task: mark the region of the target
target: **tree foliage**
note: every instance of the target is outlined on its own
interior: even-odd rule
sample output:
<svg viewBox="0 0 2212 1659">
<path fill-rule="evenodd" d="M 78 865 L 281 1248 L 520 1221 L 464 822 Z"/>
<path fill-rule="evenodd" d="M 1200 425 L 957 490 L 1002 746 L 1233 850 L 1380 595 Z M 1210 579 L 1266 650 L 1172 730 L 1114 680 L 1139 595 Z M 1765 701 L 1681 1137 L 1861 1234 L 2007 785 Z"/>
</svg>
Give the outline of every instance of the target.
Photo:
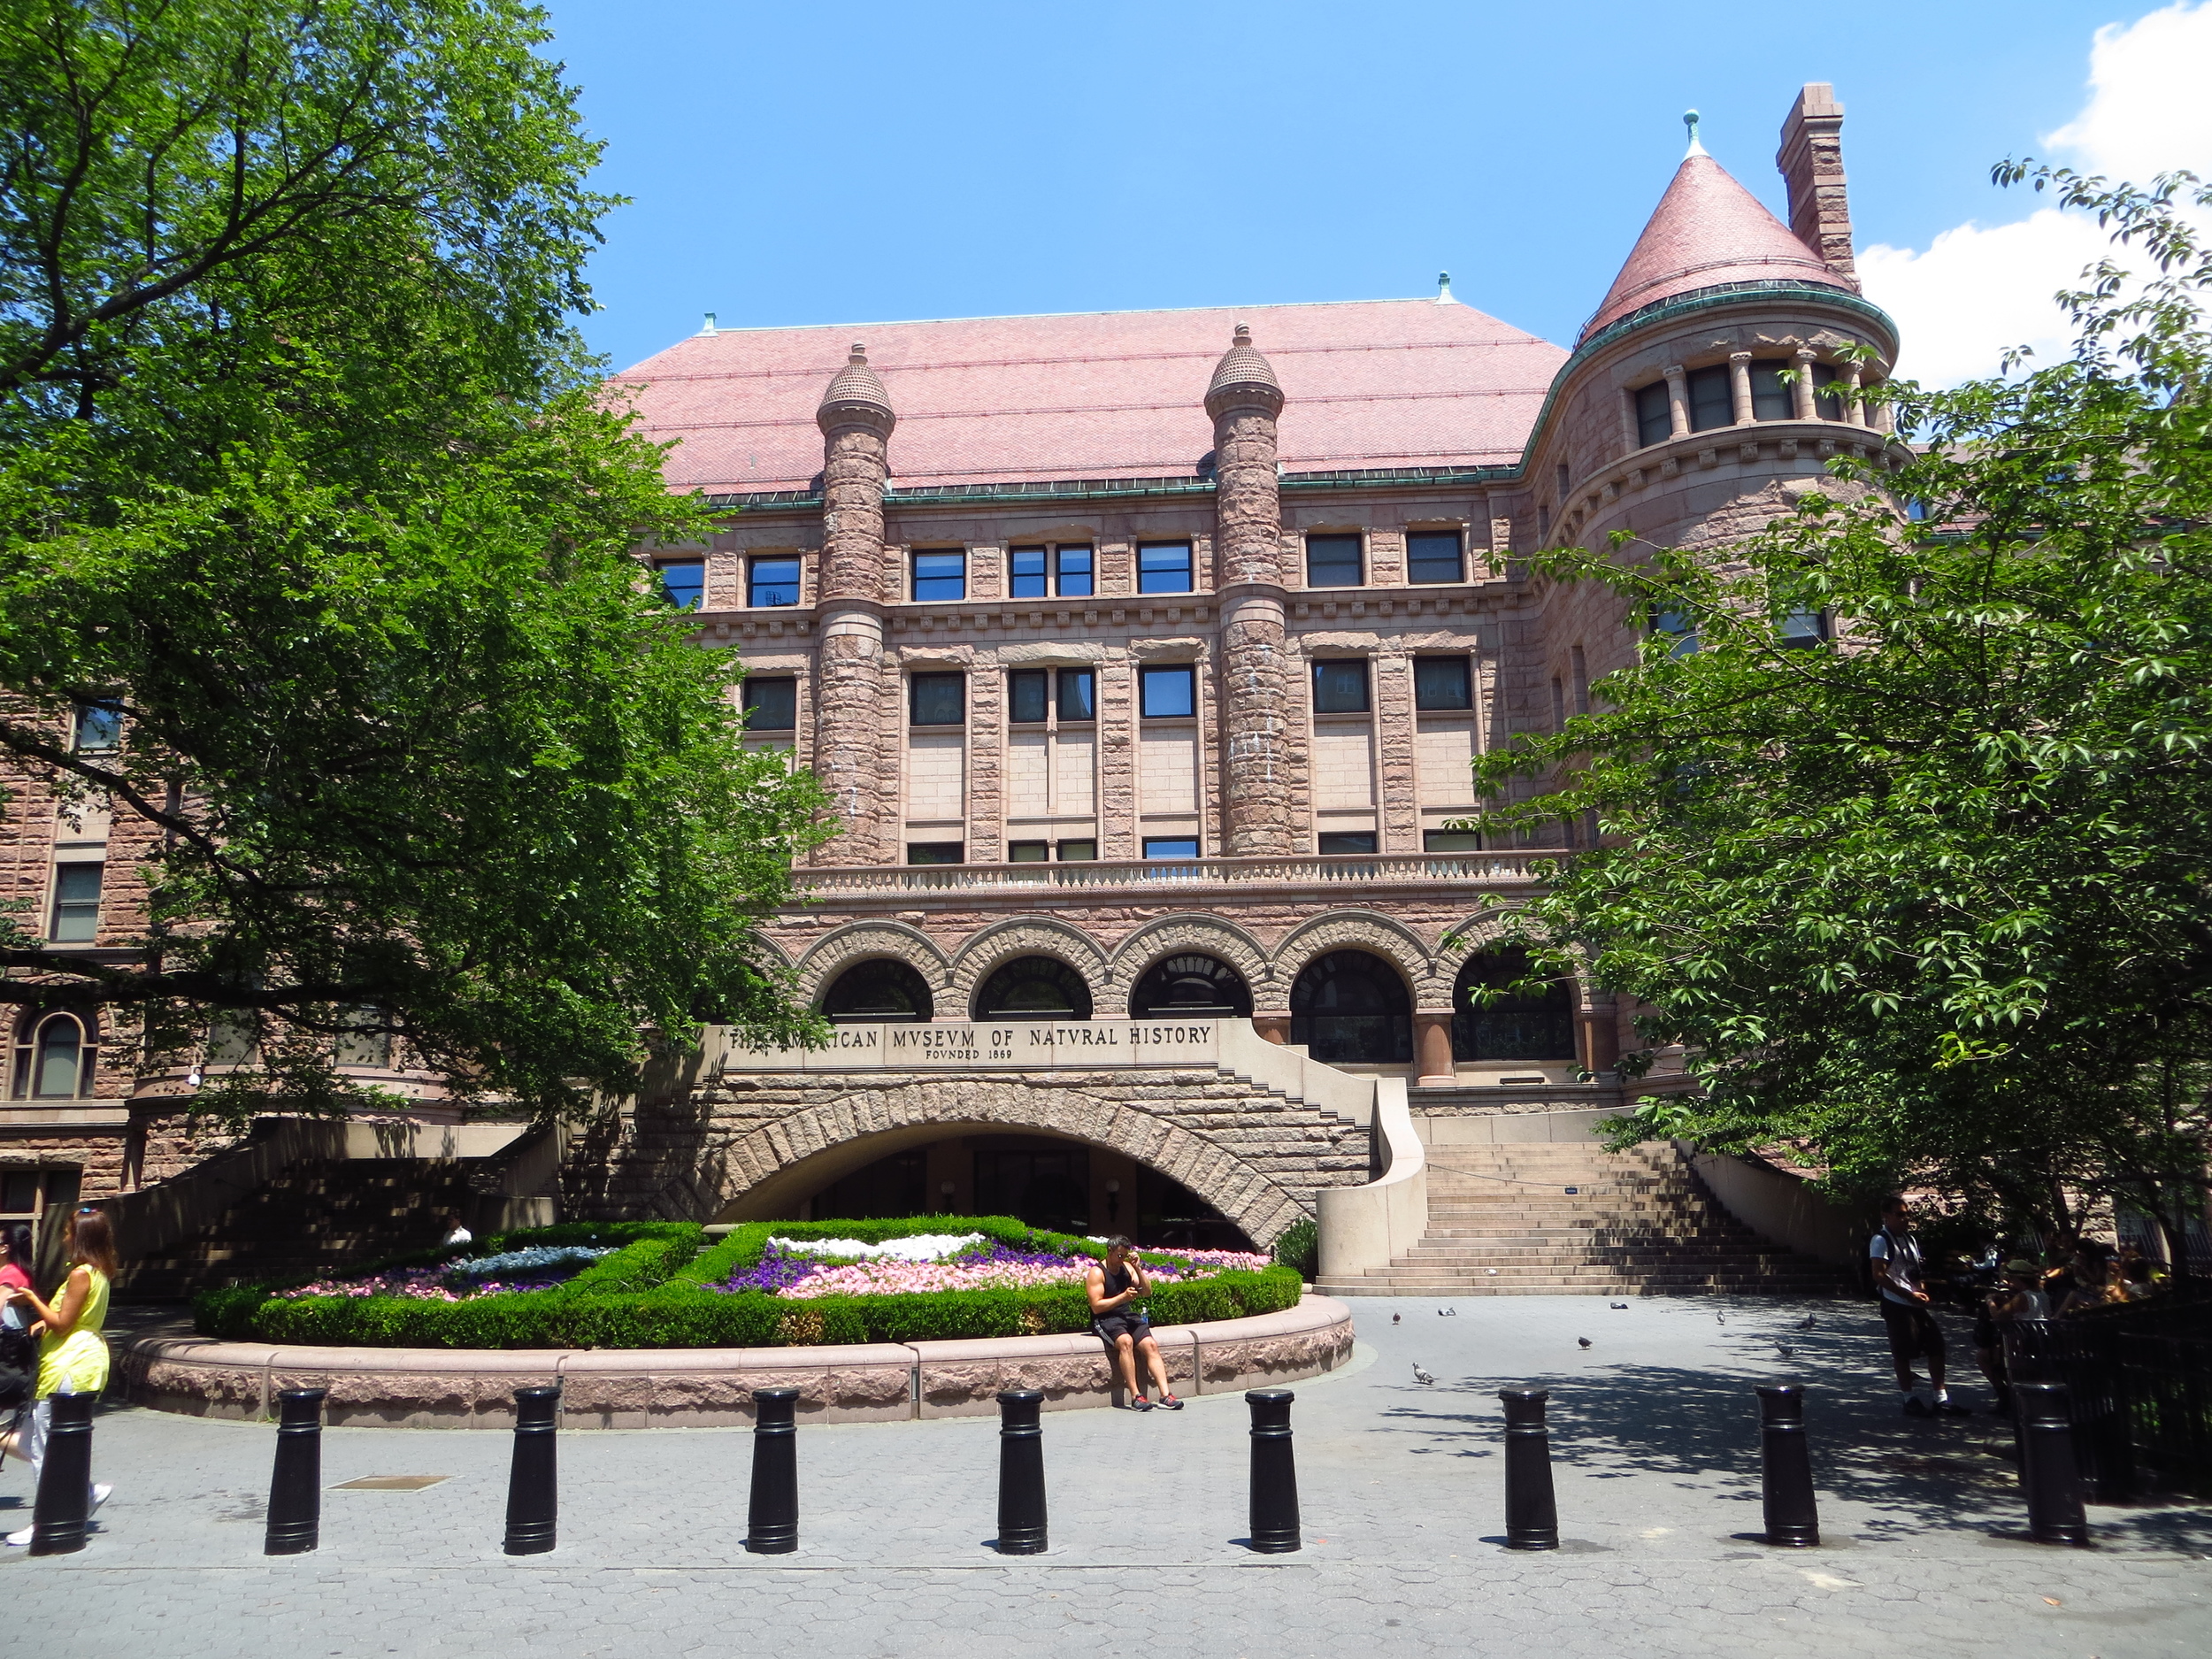
<svg viewBox="0 0 2212 1659">
<path fill-rule="evenodd" d="M 226 1023 L 258 1042 L 259 1064 L 210 1079 L 195 1104 L 235 1117 L 261 1105 L 344 1106 L 333 1041 L 388 1033 L 467 1100 L 492 1095 L 546 1113 L 634 1079 L 647 1030 L 679 1038 L 715 1019 L 772 1041 L 809 1031 L 757 929 L 787 891 L 790 857 L 817 837 L 812 780 L 743 747 L 731 654 L 700 649 L 644 577 L 633 549 L 706 534 L 704 506 L 665 493 L 658 453 L 605 396 L 569 319 L 591 303 L 581 273 L 609 200 L 584 187 L 595 160 L 534 9 L 500 0 L 0 0 L 0 746 L 18 777 L 113 811 L 111 849 L 143 848 L 147 929 L 96 950 L 55 945 L 27 909 L 0 922 L 0 1001 L 101 1010 L 158 1064 Z M 109 749 L 75 741 L 75 710 L 119 708 L 123 741 Z"/>
<path fill-rule="evenodd" d="M 1847 1188 L 1924 1180 L 1980 1205 L 2062 1224 L 2075 1198 L 2115 1194 L 2177 1218 L 2176 1186 L 2202 1182 L 2212 1053 L 2212 374 L 2203 301 L 2212 263 L 2181 200 L 2212 201 L 2185 173 L 2144 190 L 2023 165 L 2002 170 L 2104 219 L 2116 253 L 2062 300 L 2079 326 L 2070 358 L 1942 392 L 1893 388 L 1901 442 L 1874 468 L 1841 463 L 1759 534 L 1716 558 L 1634 543 L 1546 556 L 1545 575 L 1609 587 L 1636 625 L 1663 613 L 1692 636 L 1649 629 L 1638 663 L 1594 687 L 1594 711 L 1479 762 L 1486 791 L 1534 779 L 1540 792 L 1496 819 L 1599 817 L 1602 844 L 1565 857 L 1524 926 L 1552 968 L 1574 964 L 1648 1006 L 1640 1025 L 1649 1044 L 1684 1044 L 1696 1091 L 1655 1100 L 1615 1126 L 1622 1139 L 1673 1132 L 1727 1149 L 1786 1141 L 1812 1147 Z M 1804 618 L 1830 618 L 1832 639 L 1807 646 Z"/>
</svg>

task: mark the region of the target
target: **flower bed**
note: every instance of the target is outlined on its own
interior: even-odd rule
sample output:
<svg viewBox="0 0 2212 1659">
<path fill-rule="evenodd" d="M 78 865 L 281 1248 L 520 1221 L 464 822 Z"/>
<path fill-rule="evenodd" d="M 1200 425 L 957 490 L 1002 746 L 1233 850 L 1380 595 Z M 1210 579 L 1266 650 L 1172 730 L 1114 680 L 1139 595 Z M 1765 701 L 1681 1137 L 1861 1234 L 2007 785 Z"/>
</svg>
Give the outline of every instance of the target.
<svg viewBox="0 0 2212 1659">
<path fill-rule="evenodd" d="M 195 1306 L 201 1334 L 278 1342 L 419 1348 L 753 1348 L 996 1337 L 1085 1331 L 1091 1322 L 1082 1277 L 1104 1249 L 1098 1241 L 1036 1230 L 1009 1217 L 748 1223 L 710 1248 L 695 1223 L 570 1224 L 488 1239 L 485 1256 L 454 1261 L 442 1252 L 390 1264 L 347 1282 L 326 1279 L 285 1288 L 250 1285 L 204 1293 Z M 1242 1252 L 1142 1251 L 1156 1286 L 1148 1306 L 1156 1325 L 1184 1325 L 1272 1312 L 1296 1306 L 1303 1287 L 1296 1271 Z M 580 1248 L 598 1253 L 564 1283 L 479 1286 L 472 1273 L 515 1272 L 497 1261 L 524 1251 L 521 1273 L 575 1259 Z"/>
</svg>

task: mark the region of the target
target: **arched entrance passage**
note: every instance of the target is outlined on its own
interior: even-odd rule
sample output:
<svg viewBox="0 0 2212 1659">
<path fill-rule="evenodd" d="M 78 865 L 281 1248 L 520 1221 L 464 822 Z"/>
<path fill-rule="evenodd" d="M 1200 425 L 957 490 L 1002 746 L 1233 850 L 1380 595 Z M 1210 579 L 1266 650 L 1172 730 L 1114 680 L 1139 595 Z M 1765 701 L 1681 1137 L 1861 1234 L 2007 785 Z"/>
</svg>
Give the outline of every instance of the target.
<svg viewBox="0 0 2212 1659">
<path fill-rule="evenodd" d="M 993 971 L 975 994 L 971 1018 L 977 1019 L 1025 1019 L 1089 1020 L 1094 1005 L 1090 990 L 1080 972 L 1057 958 L 1041 956 L 1018 957 Z"/>
<path fill-rule="evenodd" d="M 1471 955 L 1460 969 L 1453 988 L 1452 1047 L 1454 1061 L 1505 1060 L 1543 1061 L 1576 1059 L 1572 990 L 1566 981 L 1554 981 L 1536 994 L 1509 993 L 1483 1006 L 1472 1001 L 1476 989 L 1510 985 L 1528 974 L 1526 952 L 1510 949 Z"/>
<path fill-rule="evenodd" d="M 830 1020 L 841 1022 L 927 1022 L 933 1018 L 933 1000 L 927 984 L 910 964 L 895 958 L 874 958 L 855 964 L 840 974 L 825 995 L 821 1010 Z"/>
<path fill-rule="evenodd" d="M 1140 978 L 1131 994 L 1130 1014 L 1136 1018 L 1164 1018 L 1215 1017 L 1249 1018 L 1252 1008 L 1251 994 L 1241 975 L 1233 966 L 1211 956 L 1192 953 L 1172 955 L 1154 964 Z"/>
<path fill-rule="evenodd" d="M 1404 981 L 1391 964 L 1365 951 L 1345 949 L 1327 953 L 1310 962 L 1299 975 L 1291 992 L 1292 1044 L 1307 1046 L 1311 1058 L 1328 1064 L 1405 1064 L 1411 1059 L 1410 999 Z"/>
</svg>

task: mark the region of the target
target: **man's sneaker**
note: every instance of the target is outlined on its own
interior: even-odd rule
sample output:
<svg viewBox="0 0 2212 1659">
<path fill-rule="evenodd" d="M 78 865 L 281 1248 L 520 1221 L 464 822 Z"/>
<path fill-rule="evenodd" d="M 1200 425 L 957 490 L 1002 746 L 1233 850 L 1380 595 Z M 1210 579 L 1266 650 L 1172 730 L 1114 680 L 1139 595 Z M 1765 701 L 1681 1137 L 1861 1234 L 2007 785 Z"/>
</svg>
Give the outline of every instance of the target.
<svg viewBox="0 0 2212 1659">
<path fill-rule="evenodd" d="M 1159 1404 L 1165 1409 L 1172 1410 L 1179 1410 L 1184 1409 L 1184 1402 L 1171 1393 L 1164 1395 Z"/>
<path fill-rule="evenodd" d="M 1973 1415 L 1970 1408 L 1945 1397 L 1937 1403 L 1935 1409 L 1937 1415 L 1965 1417 Z"/>
<path fill-rule="evenodd" d="M 1148 1411 L 1154 1409 L 1153 1403 L 1144 1395 L 1139 1394 L 1133 1397 L 1130 1402 L 1130 1409 L 1141 1411 Z"/>
<path fill-rule="evenodd" d="M 1916 1395 L 1910 1395 L 1906 1398 L 1903 1404 L 1903 1414 L 1909 1417 L 1925 1418 L 1933 1417 L 1935 1413 L 1932 1408 Z"/>
<path fill-rule="evenodd" d="M 12 1548 L 27 1548 L 33 1540 L 35 1528 L 26 1528 L 19 1531 L 7 1533 L 0 1541 Z"/>
</svg>

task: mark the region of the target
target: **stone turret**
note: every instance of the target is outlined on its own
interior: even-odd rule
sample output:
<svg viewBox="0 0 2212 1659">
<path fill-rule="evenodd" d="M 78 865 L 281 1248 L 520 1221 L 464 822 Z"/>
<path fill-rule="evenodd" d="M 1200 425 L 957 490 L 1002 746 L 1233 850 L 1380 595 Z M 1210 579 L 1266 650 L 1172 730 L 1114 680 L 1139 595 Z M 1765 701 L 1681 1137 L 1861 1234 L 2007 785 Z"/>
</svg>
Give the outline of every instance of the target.
<svg viewBox="0 0 2212 1659">
<path fill-rule="evenodd" d="M 1286 649 L 1276 420 L 1286 400 L 1271 368 L 1240 323 L 1213 377 L 1204 401 L 1214 423 L 1217 496 L 1216 560 L 1222 607 L 1221 703 L 1225 777 L 1225 850 L 1229 856 L 1285 856 L 1306 851 L 1306 744 L 1297 666 Z"/>
<path fill-rule="evenodd" d="M 817 864 L 876 863 L 884 857 L 887 819 L 897 802 L 896 757 L 884 727 L 884 498 L 888 473 L 887 442 L 897 420 L 885 388 L 856 342 L 846 365 L 829 383 L 816 413 L 824 438 L 824 545 L 819 573 L 819 641 L 815 680 L 814 770 L 829 790 L 845 828 L 815 854 Z"/>
</svg>

